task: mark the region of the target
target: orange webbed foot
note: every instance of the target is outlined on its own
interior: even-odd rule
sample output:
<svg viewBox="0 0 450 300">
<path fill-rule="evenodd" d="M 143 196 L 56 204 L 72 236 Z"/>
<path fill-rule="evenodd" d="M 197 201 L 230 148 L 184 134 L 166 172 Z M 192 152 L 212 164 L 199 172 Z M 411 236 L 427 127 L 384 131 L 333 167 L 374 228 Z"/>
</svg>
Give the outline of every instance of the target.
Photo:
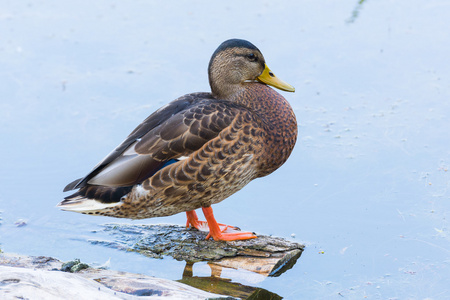
<svg viewBox="0 0 450 300">
<path fill-rule="evenodd" d="M 227 241 L 244 240 L 257 238 L 258 237 L 254 234 L 250 232 L 240 232 L 226 233 L 222 233 L 216 234 L 214 237 L 211 233 L 211 232 L 207 235 L 206 239 L 208 239 L 212 236 L 215 241 Z"/>
<path fill-rule="evenodd" d="M 207 239 L 212 238 L 217 241 L 221 240 L 225 241 L 244 240 L 256 238 L 257 236 L 250 232 L 225 232 L 229 229 L 234 231 L 239 230 L 237 227 L 229 226 L 224 224 L 220 224 L 215 220 L 212 209 L 211 207 L 202 207 L 203 212 L 207 221 L 210 231 L 206 238 Z"/>
</svg>

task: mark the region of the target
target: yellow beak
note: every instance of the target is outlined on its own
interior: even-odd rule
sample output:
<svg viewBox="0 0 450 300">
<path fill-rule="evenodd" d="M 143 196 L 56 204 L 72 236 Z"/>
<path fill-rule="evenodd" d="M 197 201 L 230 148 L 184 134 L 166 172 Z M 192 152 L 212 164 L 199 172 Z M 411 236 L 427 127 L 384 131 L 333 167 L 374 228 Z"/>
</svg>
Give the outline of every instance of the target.
<svg viewBox="0 0 450 300">
<path fill-rule="evenodd" d="M 265 65 L 265 69 L 263 70 L 262 74 L 257 77 L 256 79 L 261 82 L 279 89 L 285 91 L 291 92 L 295 92 L 295 88 L 289 84 L 281 80 L 273 74 L 271 70 L 269 69 L 267 65 Z"/>
</svg>

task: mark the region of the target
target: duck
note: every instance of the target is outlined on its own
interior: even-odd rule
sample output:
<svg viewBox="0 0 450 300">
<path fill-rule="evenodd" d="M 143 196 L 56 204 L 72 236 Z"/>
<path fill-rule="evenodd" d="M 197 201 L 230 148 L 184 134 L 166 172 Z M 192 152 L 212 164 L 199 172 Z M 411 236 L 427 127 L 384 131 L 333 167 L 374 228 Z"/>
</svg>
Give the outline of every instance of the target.
<svg viewBox="0 0 450 300">
<path fill-rule="evenodd" d="M 84 214 L 134 219 L 140 219 L 167 216 L 185 212 L 187 219 L 186 226 L 209 232 L 205 239 L 212 238 L 217 241 L 228 241 L 254 239 L 258 236 L 252 232 L 243 232 L 237 227 L 216 222 L 211 206 L 222 201 L 241 189 L 254 179 L 269 175 L 285 163 L 292 151 L 297 139 L 297 122 L 293 109 L 285 98 L 270 86 L 283 91 L 294 92 L 294 87 L 278 78 L 268 67 L 260 50 L 246 39 L 230 39 L 222 43 L 213 53 L 208 66 L 208 75 L 211 92 L 197 92 L 184 95 L 155 111 L 133 130 L 128 137 L 86 175 L 70 183 L 64 188 L 64 192 L 76 190 L 57 205 L 60 209 Z M 199 220 L 195 210 L 202 208 L 206 221 Z"/>
</svg>

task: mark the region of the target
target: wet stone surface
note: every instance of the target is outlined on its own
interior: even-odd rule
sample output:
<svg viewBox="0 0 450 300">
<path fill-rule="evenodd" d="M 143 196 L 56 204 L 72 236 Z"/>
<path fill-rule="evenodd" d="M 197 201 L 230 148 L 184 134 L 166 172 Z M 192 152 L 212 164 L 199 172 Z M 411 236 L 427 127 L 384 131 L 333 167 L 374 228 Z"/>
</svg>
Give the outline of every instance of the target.
<svg viewBox="0 0 450 300">
<path fill-rule="evenodd" d="M 75 260 L 64 263 L 61 267 L 61 271 L 66 272 L 75 273 L 81 271 L 81 270 L 89 268 L 89 265 L 81 262 L 80 261 L 79 259 L 75 259 Z"/>
<path fill-rule="evenodd" d="M 105 224 L 103 231 L 110 235 L 115 240 L 89 240 L 93 244 L 98 244 L 117 249 L 136 252 L 149 257 L 156 258 L 163 258 L 163 256 L 171 256 L 177 260 L 182 260 L 192 262 L 217 260 L 228 257 L 246 256 L 259 257 L 268 257 L 273 253 L 286 252 L 294 250 L 302 251 L 304 246 L 298 243 L 288 241 L 282 238 L 258 235 L 258 238 L 249 240 L 226 242 L 222 241 L 206 240 L 207 233 L 193 229 L 186 229 L 185 227 L 176 225 L 138 225 L 116 224 Z"/>
</svg>

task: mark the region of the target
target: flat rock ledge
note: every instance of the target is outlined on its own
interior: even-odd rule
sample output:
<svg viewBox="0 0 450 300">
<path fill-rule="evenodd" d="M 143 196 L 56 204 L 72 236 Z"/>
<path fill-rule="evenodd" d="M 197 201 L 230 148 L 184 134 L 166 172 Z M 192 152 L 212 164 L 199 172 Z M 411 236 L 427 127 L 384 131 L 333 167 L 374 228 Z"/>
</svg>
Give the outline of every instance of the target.
<svg viewBox="0 0 450 300">
<path fill-rule="evenodd" d="M 119 271 L 96 269 L 84 266 L 77 273 L 61 272 L 64 263 L 54 258 L 41 256 L 35 257 L 12 254 L 0 253 L 0 299 L 100 299 L 181 299 L 210 299 L 235 299 L 237 298 L 209 293 L 175 281 Z"/>
<path fill-rule="evenodd" d="M 110 235 L 114 239 L 90 240 L 92 244 L 98 244 L 117 249 L 136 252 L 152 258 L 162 258 L 166 256 L 171 256 L 177 260 L 191 262 L 208 261 L 210 265 L 215 265 L 237 269 L 242 269 L 260 274 L 264 276 L 278 276 L 294 266 L 304 249 L 303 245 L 277 237 L 260 235 L 255 239 L 227 242 L 221 241 L 205 240 L 207 233 L 194 229 L 187 230 L 185 227 L 176 225 L 140 225 L 118 224 L 105 224 L 101 232 Z"/>
</svg>

